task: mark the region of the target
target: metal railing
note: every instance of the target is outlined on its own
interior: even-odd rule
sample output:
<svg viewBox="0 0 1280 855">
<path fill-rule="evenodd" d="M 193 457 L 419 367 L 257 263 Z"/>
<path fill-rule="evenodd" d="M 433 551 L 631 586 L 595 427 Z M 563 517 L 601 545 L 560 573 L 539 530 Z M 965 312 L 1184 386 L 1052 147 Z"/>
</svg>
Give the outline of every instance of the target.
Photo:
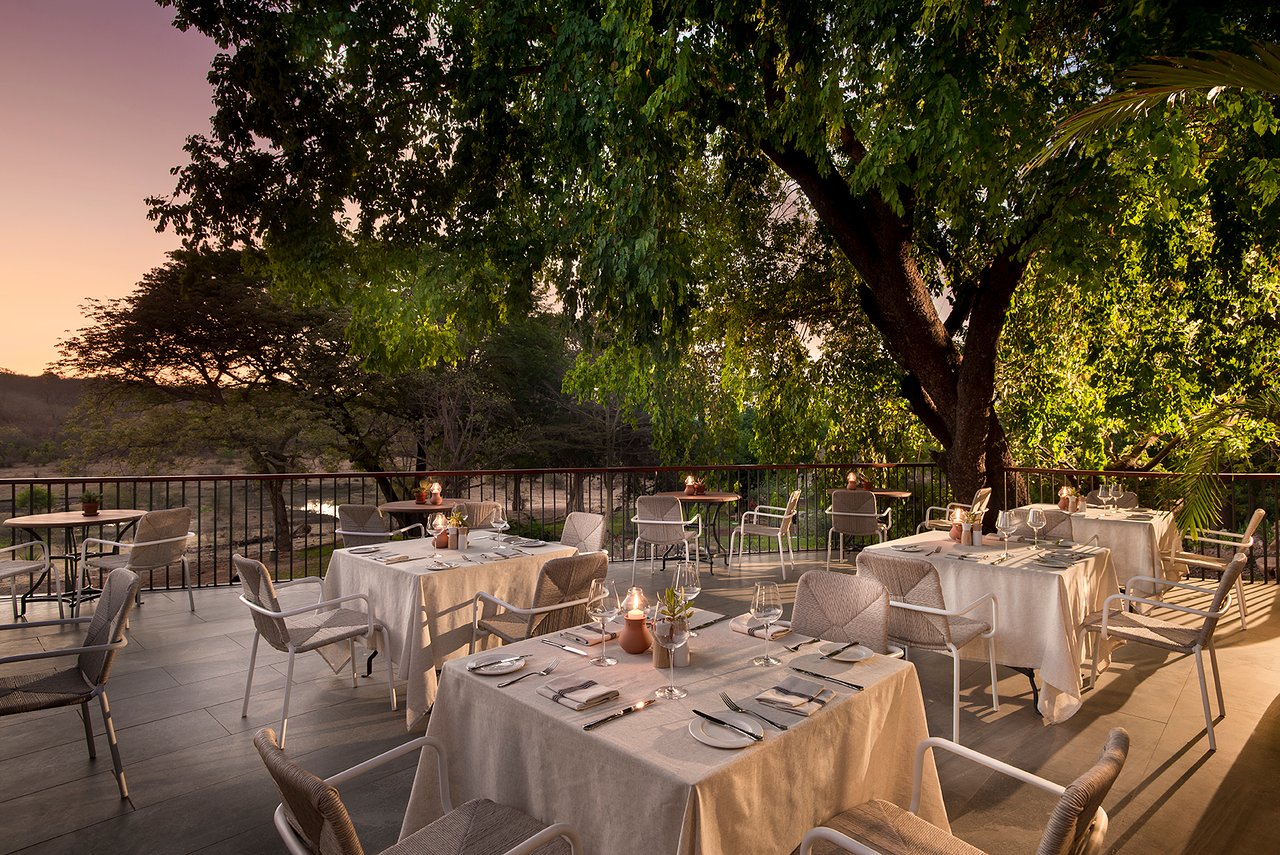
<svg viewBox="0 0 1280 855">
<path fill-rule="evenodd" d="M 147 510 L 191 506 L 197 542 L 190 554 L 193 583 L 199 586 L 228 585 L 234 577 L 230 557 L 237 552 L 263 561 L 279 579 L 321 574 L 337 545 L 337 505 L 345 503 L 372 504 L 410 497 L 413 487 L 422 480 L 441 481 L 446 497 L 503 502 L 515 532 L 544 539 L 558 539 L 567 513 L 577 510 L 599 513 L 606 517 L 605 547 L 612 560 L 629 559 L 636 534 L 632 520 L 636 496 L 681 489 L 688 473 L 704 480 L 709 490 L 733 492 L 741 497 L 727 513 L 717 513 L 713 506 L 700 506 L 705 526 L 716 526 L 711 541 L 727 545 L 735 515 L 759 505 L 784 505 L 793 489 L 802 491 L 793 544 L 797 551 L 825 551 L 829 522 L 825 513 L 831 489 L 844 486 L 845 473 L 854 468 L 871 474 L 876 487 L 910 492 L 910 498 L 887 501 L 893 509 L 893 538 L 912 533 L 928 507 L 952 500 L 943 473 L 932 463 L 852 464 L 562 469 L 261 475 L 0 479 L 0 519 L 54 511 L 79 510 L 81 493 L 90 490 L 102 494 L 102 507 Z M 1230 491 L 1223 527 L 1239 530 L 1255 507 L 1265 507 L 1268 515 L 1249 569 L 1252 577 L 1271 578 L 1280 562 L 1273 521 L 1280 517 L 1280 475 L 1223 474 Z M 1057 489 L 1066 480 L 1088 487 L 1103 477 L 1124 479 L 1149 503 L 1154 495 L 1153 475 L 1026 468 L 1013 469 L 1033 500 L 1056 501 Z M 160 589 L 181 587 L 179 572 L 154 571 L 143 583 Z M 69 534 L 115 537 L 118 527 L 95 524 L 88 517 Z M 0 527 L 0 545 L 27 539 L 36 533 Z M 746 554 L 776 552 L 776 542 L 750 538 Z M 54 536 L 52 546 L 56 552 L 68 551 L 64 539 Z"/>
</svg>

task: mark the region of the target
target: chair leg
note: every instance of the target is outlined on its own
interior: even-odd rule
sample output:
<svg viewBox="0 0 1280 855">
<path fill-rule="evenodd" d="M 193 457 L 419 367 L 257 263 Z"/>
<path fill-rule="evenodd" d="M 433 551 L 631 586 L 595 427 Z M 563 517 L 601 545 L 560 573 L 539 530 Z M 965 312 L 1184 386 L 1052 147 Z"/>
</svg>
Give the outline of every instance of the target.
<svg viewBox="0 0 1280 855">
<path fill-rule="evenodd" d="M 959 734 L 959 714 L 960 692 L 960 660 L 957 651 L 953 648 L 949 651 L 953 662 L 953 735 L 952 739 L 958 744 L 960 743 Z"/>
<path fill-rule="evenodd" d="M 352 688 L 356 689 L 358 685 L 355 649 L 354 637 L 349 640 L 349 656 L 351 667 Z"/>
<path fill-rule="evenodd" d="M 778 533 L 777 537 L 782 576 L 782 580 L 785 582 L 787 578 L 786 554 L 781 533 Z"/>
<path fill-rule="evenodd" d="M 844 532 L 839 532 L 839 559 L 842 564 L 845 560 L 844 535 Z"/>
<path fill-rule="evenodd" d="M 992 708 L 994 712 L 999 712 L 998 680 L 994 644 L 994 636 L 987 638 L 987 643 L 989 655 L 992 696 Z"/>
<path fill-rule="evenodd" d="M 1209 702 L 1201 649 L 1197 646 L 1194 650 L 1197 671 L 1202 699 L 1202 703 L 1209 743 L 1210 751 L 1216 750 L 1216 742 Z"/>
<path fill-rule="evenodd" d="M 96 759 L 96 750 L 90 717 L 88 703 L 86 700 L 81 703 L 81 713 L 85 731 L 85 735 L 90 759 Z"/>
<path fill-rule="evenodd" d="M 832 545 L 832 541 L 834 532 L 834 529 L 829 529 L 827 548 L 825 569 L 829 571 L 830 569 Z M 843 560 L 843 550 L 841 550 L 841 560 Z M 841 548 L 842 546 L 842 537 L 841 539 Z"/>
<path fill-rule="evenodd" d="M 1089 684 L 1090 690 L 1096 689 L 1096 683 L 1098 671 L 1098 666 L 1099 650 L 1101 646 L 1102 639 L 1101 632 L 1089 634 L 1093 637 L 1092 650 L 1092 660 L 1090 680 Z"/>
<path fill-rule="evenodd" d="M 242 709 L 242 718 L 246 718 L 256 662 L 256 657 L 260 635 L 256 631 L 252 642 L 250 660 Z"/>
<path fill-rule="evenodd" d="M 1245 601 L 1242 577 L 1238 575 L 1235 584 L 1235 588 L 1242 630 L 1247 630 L 1248 626 L 1247 621 L 1247 606 Z"/>
<path fill-rule="evenodd" d="M 187 557 L 182 555 L 181 561 L 183 576 L 183 583 L 188 595 L 190 612 L 195 613 L 196 609 L 195 610 L 193 591 L 191 584 L 189 572 L 189 563 Z"/>
<path fill-rule="evenodd" d="M 291 647 L 289 651 L 289 655 L 287 667 L 286 682 L 284 693 L 280 731 L 280 746 L 283 750 L 285 743 L 289 706 L 292 683 L 292 677 L 295 659 L 295 652 Z"/>
<path fill-rule="evenodd" d="M 638 551 L 640 543 L 640 539 L 638 537 L 633 544 L 632 567 L 632 573 L 631 586 L 634 587 L 635 583 L 636 570 L 638 555 Z"/>
<path fill-rule="evenodd" d="M 105 689 L 99 696 L 99 700 L 104 721 L 105 728 L 112 757 L 113 767 L 122 800 L 128 798 L 128 791 L 117 742 L 117 739 Z"/>
<path fill-rule="evenodd" d="M 1208 645 L 1218 704 L 1220 716 L 1225 717 L 1225 711 L 1224 698 L 1220 680 L 1220 676 L 1216 654 L 1216 649 L 1211 638 Z"/>
</svg>

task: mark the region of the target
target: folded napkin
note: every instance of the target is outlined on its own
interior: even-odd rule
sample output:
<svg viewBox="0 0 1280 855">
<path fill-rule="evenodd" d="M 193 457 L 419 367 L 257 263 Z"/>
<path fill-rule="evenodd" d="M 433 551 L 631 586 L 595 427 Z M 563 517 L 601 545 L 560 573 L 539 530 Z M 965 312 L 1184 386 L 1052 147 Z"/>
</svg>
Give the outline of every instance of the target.
<svg viewBox="0 0 1280 855">
<path fill-rule="evenodd" d="M 613 640 L 617 638 L 619 633 L 615 631 L 608 631 L 602 635 L 599 626 L 588 625 L 561 632 L 561 636 L 568 640 L 581 645 L 592 646 L 602 643 L 606 640 Z"/>
<path fill-rule="evenodd" d="M 753 618 L 749 615 L 740 615 L 732 619 L 730 626 L 734 631 L 751 635 L 758 638 L 764 638 L 765 624 Z M 780 620 L 772 623 L 770 637 L 771 641 L 791 633 L 790 622 Z"/>
<path fill-rule="evenodd" d="M 410 556 L 406 555 L 393 555 L 378 560 L 385 564 L 394 564 L 412 560 Z"/>
<path fill-rule="evenodd" d="M 834 695 L 833 691 L 816 682 L 792 675 L 785 678 L 776 685 L 756 696 L 756 700 L 764 705 L 808 716 L 820 710 Z"/>
<path fill-rule="evenodd" d="M 539 694 L 574 710 L 584 710 L 615 699 L 619 697 L 618 690 L 598 684 L 579 675 L 565 677 L 550 681 L 536 690 Z"/>
</svg>

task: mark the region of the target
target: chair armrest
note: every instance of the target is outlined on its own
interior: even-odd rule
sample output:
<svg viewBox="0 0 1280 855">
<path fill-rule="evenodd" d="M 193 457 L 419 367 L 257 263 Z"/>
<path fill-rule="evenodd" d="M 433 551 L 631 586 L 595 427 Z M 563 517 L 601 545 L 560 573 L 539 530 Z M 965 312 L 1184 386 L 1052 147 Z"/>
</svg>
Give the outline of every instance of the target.
<svg viewBox="0 0 1280 855">
<path fill-rule="evenodd" d="M 0 624 L 0 630 L 28 629 L 39 627 L 64 626 L 69 625 L 87 623 L 91 621 L 93 617 L 77 617 L 73 618 L 58 619 L 7 624 Z"/>
<path fill-rule="evenodd" d="M 757 507 L 748 512 L 758 512 L 765 511 L 776 512 L 767 515 L 777 516 L 781 516 L 785 515 L 787 508 L 784 506 L 757 505 Z"/>
<path fill-rule="evenodd" d="M 1111 606 L 1112 601 L 1130 603 L 1137 603 L 1154 607 L 1161 607 L 1206 618 L 1213 617 L 1222 617 L 1223 611 L 1212 612 L 1148 598 L 1132 596 L 1127 594 L 1115 594 L 1107 597 L 1104 601 L 1101 622 L 1099 627 L 1100 635 L 1106 639 L 1108 632 L 1108 622 L 1112 613 Z M 1120 610 L 1116 610 L 1117 614 L 1124 613 Z"/>
<path fill-rule="evenodd" d="M 912 799 L 909 809 L 913 814 L 917 813 L 920 804 L 924 757 L 926 752 L 932 749 L 944 749 L 978 764 L 1060 797 L 1067 789 L 1063 786 L 1006 763 L 973 750 L 947 739 L 939 737 L 930 737 L 920 742 L 916 749 Z"/>
<path fill-rule="evenodd" d="M 325 779 L 327 783 L 336 787 L 414 751 L 430 747 L 436 752 L 439 789 L 442 806 L 446 814 L 453 809 L 450 792 L 447 770 L 447 756 L 444 745 L 437 739 L 431 736 L 421 736 L 373 757 Z"/>
<path fill-rule="evenodd" d="M 830 843 L 856 855 L 884 855 L 878 850 L 874 849 L 831 828 L 823 826 L 819 826 L 809 830 L 805 835 L 798 851 L 798 855 L 812 855 L 814 844 L 820 841 Z"/>
<path fill-rule="evenodd" d="M 403 534 L 414 529 L 418 529 L 420 538 L 425 536 L 425 524 L 420 522 L 416 523 L 392 530 L 389 534 Z"/>
<path fill-rule="evenodd" d="M 363 601 L 368 607 L 366 614 L 371 629 L 374 622 L 373 608 L 366 594 L 356 593 L 328 600 L 322 600 L 312 604 L 279 611 L 270 611 L 247 600 L 242 593 L 239 600 L 253 611 L 271 618 L 285 618 L 321 610 L 347 602 L 357 600 Z"/>
<path fill-rule="evenodd" d="M 563 838 L 569 845 L 571 855 L 580 855 L 583 851 L 581 843 L 575 830 L 569 825 L 565 823 L 557 823 L 538 832 L 505 852 L 503 855 L 530 855 L 557 838 Z"/>
<path fill-rule="evenodd" d="M 1147 575 L 1136 575 L 1129 578 L 1125 586 L 1126 592 L 1132 589 L 1132 585 L 1136 581 L 1148 582 L 1154 585 L 1159 585 L 1169 587 L 1174 587 L 1204 593 L 1212 594 L 1216 592 L 1216 588 L 1208 588 L 1186 582 L 1174 581 Z"/>
<path fill-rule="evenodd" d="M 43 541 L 37 540 L 33 540 L 21 543 L 18 543 L 5 547 L 0 548 L 0 554 L 15 552 L 22 549 L 29 548 L 37 548 L 46 564 L 48 563 L 48 552 L 46 546 Z"/>
<path fill-rule="evenodd" d="M 119 641 L 101 645 L 81 646 L 48 651 L 40 651 L 3 657 L 0 657 L 0 665 L 72 655 L 78 655 L 85 653 L 104 652 L 119 649 L 127 645 L 127 639 L 123 638 Z"/>
</svg>

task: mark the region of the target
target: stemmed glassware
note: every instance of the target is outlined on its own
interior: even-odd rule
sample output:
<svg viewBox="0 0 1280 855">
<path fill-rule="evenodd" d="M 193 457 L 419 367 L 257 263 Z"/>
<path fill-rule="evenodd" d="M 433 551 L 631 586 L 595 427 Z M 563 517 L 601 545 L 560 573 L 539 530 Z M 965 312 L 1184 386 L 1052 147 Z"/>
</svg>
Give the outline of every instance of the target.
<svg viewBox="0 0 1280 855">
<path fill-rule="evenodd" d="M 701 591 L 700 575 L 697 564 L 685 561 L 677 568 L 673 580 L 673 588 L 678 596 L 691 605 Z M 689 637 L 697 637 L 697 633 L 690 629 Z"/>
<path fill-rule="evenodd" d="M 1017 518 L 1015 514 L 1012 510 L 1001 510 L 998 514 L 996 522 L 997 531 L 1004 543 L 1004 556 L 1007 558 L 1009 554 L 1008 547 L 1008 542 L 1010 537 L 1017 527 Z"/>
<path fill-rule="evenodd" d="M 1114 511 L 1119 511 L 1119 503 L 1123 498 L 1125 491 L 1123 483 L 1119 482 L 1113 482 L 1110 486 L 1110 494 Z"/>
<path fill-rule="evenodd" d="M 751 616 L 764 624 L 765 650 L 763 655 L 754 659 L 753 664 L 760 666 L 772 666 L 781 664 L 781 660 L 769 655 L 769 643 L 771 639 L 771 625 L 782 616 L 782 605 L 778 585 L 774 582 L 758 582 L 755 586 L 750 612 Z"/>
<path fill-rule="evenodd" d="M 690 635 L 688 614 L 676 616 L 669 614 L 659 605 L 655 614 L 653 627 L 655 640 L 667 650 L 670 660 L 671 680 L 668 686 L 656 690 L 655 695 L 661 699 L 679 699 L 687 696 L 687 691 L 675 684 L 675 651 L 686 643 Z"/>
<path fill-rule="evenodd" d="M 617 665 L 617 660 L 607 656 L 607 634 L 605 623 L 617 615 L 621 606 L 614 581 L 606 579 L 594 579 L 591 584 L 588 596 L 588 615 L 594 619 L 599 620 L 602 639 L 600 655 L 590 660 L 594 665 L 601 666 Z"/>
<path fill-rule="evenodd" d="M 1046 524 L 1046 518 L 1042 509 L 1038 508 L 1033 508 L 1028 511 L 1027 518 L 1027 525 L 1033 529 L 1033 547 L 1038 548 L 1038 536 L 1039 532 Z"/>
<path fill-rule="evenodd" d="M 499 534 L 502 532 L 507 531 L 510 527 L 509 523 L 505 516 L 505 509 L 499 504 L 495 511 L 490 523 L 490 529 Z M 501 541 L 501 537 L 495 537 L 495 539 Z"/>
</svg>

